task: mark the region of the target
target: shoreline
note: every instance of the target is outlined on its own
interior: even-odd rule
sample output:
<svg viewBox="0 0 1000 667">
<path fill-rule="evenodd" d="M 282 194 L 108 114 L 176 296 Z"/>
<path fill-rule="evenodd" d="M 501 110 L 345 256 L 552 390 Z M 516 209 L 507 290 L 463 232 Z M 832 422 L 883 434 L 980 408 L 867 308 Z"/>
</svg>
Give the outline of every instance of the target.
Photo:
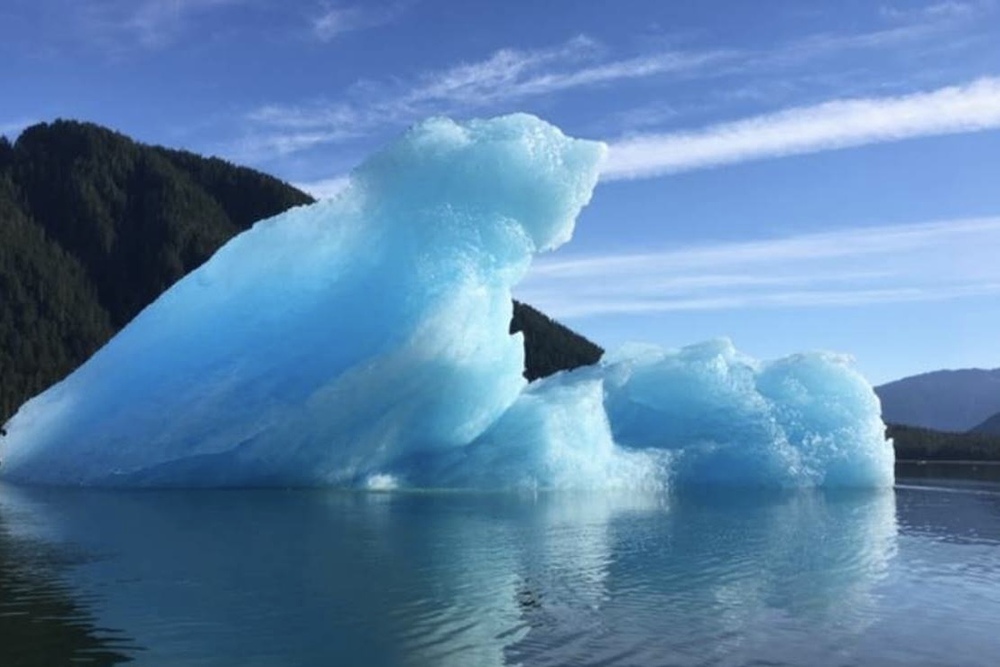
<svg viewBox="0 0 1000 667">
<path fill-rule="evenodd" d="M 1000 460 L 948 460 L 926 459 L 896 459 L 896 464 L 904 463 L 905 464 L 930 465 L 977 465 L 1000 466 Z"/>
</svg>

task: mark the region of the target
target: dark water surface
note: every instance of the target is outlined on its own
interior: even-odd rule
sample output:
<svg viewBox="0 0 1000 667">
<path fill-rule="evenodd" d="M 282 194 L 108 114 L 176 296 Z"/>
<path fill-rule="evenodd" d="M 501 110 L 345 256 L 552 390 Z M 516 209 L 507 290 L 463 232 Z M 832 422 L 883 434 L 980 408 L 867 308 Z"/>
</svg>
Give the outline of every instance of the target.
<svg viewBox="0 0 1000 667">
<path fill-rule="evenodd" d="M 800 493 L 766 496 L 731 495 L 676 498 L 575 495 L 372 494 L 317 491 L 218 491 L 122 492 L 0 487 L 0 665 L 116 664 L 129 659 L 140 665 L 254 666 L 397 665 L 997 665 L 1000 654 L 1000 483 L 934 473 L 926 465 L 912 474 L 903 467 L 897 490 L 877 493 Z"/>
</svg>

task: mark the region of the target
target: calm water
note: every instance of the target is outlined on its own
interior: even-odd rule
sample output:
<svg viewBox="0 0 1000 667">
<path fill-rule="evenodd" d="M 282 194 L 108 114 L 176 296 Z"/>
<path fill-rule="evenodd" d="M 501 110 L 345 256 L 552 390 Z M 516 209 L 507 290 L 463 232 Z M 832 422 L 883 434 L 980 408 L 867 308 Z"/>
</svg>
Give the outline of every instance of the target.
<svg viewBox="0 0 1000 667">
<path fill-rule="evenodd" d="M 1000 650 L 1000 485 L 988 480 L 947 480 L 923 467 L 887 493 L 666 498 L 571 495 L 518 496 L 385 494 L 289 491 L 111 492 L 0 487 L 0 666 L 71 664 L 212 665 L 457 665 L 996 665 Z"/>
</svg>

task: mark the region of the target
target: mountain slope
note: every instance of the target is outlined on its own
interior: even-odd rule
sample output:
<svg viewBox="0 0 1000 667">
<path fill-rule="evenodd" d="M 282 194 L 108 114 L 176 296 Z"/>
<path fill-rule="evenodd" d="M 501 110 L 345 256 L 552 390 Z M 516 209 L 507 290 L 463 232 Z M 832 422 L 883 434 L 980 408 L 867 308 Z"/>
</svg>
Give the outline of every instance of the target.
<svg viewBox="0 0 1000 667">
<path fill-rule="evenodd" d="M 187 153 L 142 145 L 120 134 L 92 124 L 58 121 L 25 129 L 14 146 L 8 170 L 19 188 L 23 213 L 43 228 L 49 237 L 80 262 L 116 329 L 122 326 L 164 290 L 207 259 L 225 241 L 260 218 L 272 216 L 292 206 L 311 202 L 313 198 L 271 177 L 217 160 L 202 159 Z"/>
<path fill-rule="evenodd" d="M 71 372 L 177 280 L 206 261 L 221 245 L 256 221 L 314 200 L 308 195 L 271 176 L 218 159 L 139 143 L 121 134 L 93 124 L 62 120 L 27 128 L 13 145 L 0 136 L 0 424 L 4 423 L 24 401 Z M 526 376 L 532 379 L 598 360 L 603 350 L 522 303 L 516 305 L 511 329 L 525 332 Z"/>
<path fill-rule="evenodd" d="M 73 369 L 113 334 L 110 318 L 98 301 L 96 293 L 79 261 L 46 236 L 46 232 L 18 206 L 15 187 L 8 175 L 0 172 L 0 424 L 28 397 L 40 391 Z"/>
<path fill-rule="evenodd" d="M 882 402 L 883 418 L 885 422 L 919 427 L 941 431 L 966 432 L 1000 411 L 1000 370 L 965 369 L 961 370 L 944 370 L 905 378 L 874 388 Z"/>
<path fill-rule="evenodd" d="M 550 318 L 533 307 L 515 300 L 510 332 L 523 332 L 525 340 L 525 376 L 529 381 L 548 376 L 558 371 L 596 363 L 602 357 L 604 350 L 589 340 Z"/>
<path fill-rule="evenodd" d="M 10 416 L 22 402 L 73 370 L 165 289 L 210 257 L 225 241 L 260 218 L 272 216 L 294 205 L 312 202 L 311 197 L 268 175 L 192 154 L 139 144 L 123 135 L 92 124 L 65 121 L 28 127 L 13 145 L 0 138 L 0 410 L 0 422 Z"/>
<path fill-rule="evenodd" d="M 1000 436 L 1000 412 L 985 420 L 969 431 L 970 433 L 995 435 Z"/>
</svg>

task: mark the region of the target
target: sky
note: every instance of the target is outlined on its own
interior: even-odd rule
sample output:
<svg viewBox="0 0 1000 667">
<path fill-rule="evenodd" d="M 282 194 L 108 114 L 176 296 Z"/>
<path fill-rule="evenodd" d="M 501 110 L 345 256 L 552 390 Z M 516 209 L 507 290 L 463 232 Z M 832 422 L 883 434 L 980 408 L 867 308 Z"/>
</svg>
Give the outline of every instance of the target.
<svg viewBox="0 0 1000 667">
<path fill-rule="evenodd" d="M 63 118 L 94 121 L 146 142 L 216 155 L 275 174 L 320 197 L 334 195 L 354 165 L 416 121 L 435 114 L 464 119 L 522 111 L 542 116 L 571 135 L 606 141 L 611 149 L 592 203 L 581 215 L 573 242 L 538 260 L 516 295 L 610 349 L 633 340 L 674 347 L 726 335 L 748 354 L 767 359 L 818 349 L 848 353 L 874 384 L 938 368 L 1000 367 L 1000 0 L 674 0 L 546 0 L 490 2 L 483 0 L 3 0 L 0 11 L 0 132 L 12 138 L 28 125 Z"/>
</svg>

